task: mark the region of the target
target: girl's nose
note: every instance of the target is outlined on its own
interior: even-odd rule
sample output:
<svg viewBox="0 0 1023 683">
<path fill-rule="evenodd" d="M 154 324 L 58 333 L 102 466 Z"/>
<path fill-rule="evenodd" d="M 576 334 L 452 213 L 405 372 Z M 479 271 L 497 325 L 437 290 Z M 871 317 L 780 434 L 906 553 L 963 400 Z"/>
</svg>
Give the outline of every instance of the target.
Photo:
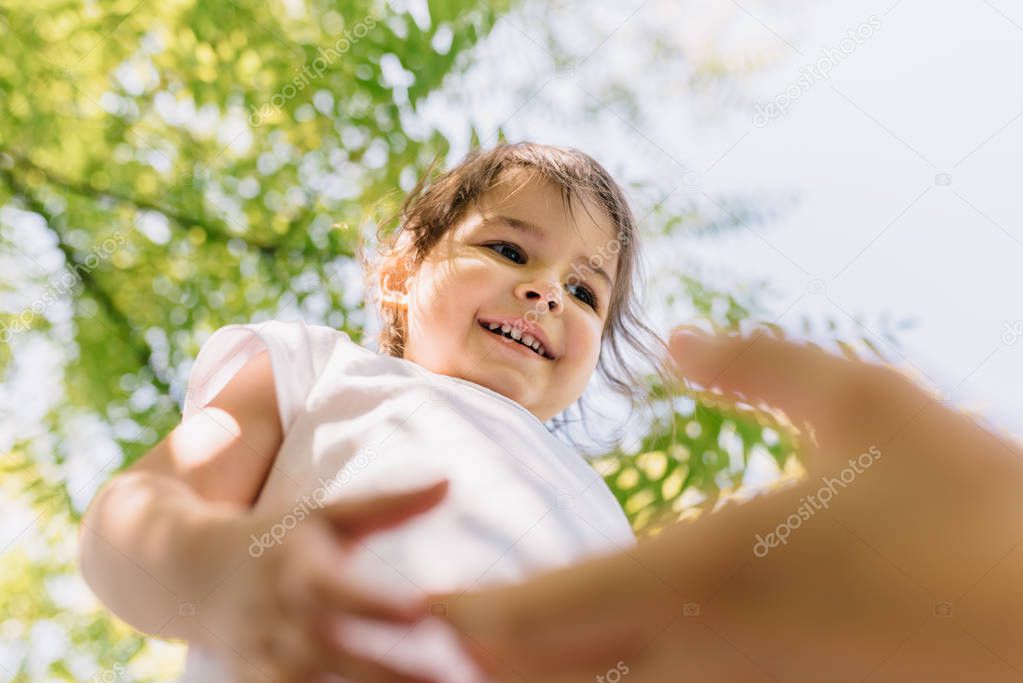
<svg viewBox="0 0 1023 683">
<path fill-rule="evenodd" d="M 561 288 L 558 283 L 550 281 L 533 281 L 519 284 L 516 288 L 516 296 L 532 301 L 537 308 L 539 313 L 550 312 L 560 312 L 562 305 Z"/>
</svg>

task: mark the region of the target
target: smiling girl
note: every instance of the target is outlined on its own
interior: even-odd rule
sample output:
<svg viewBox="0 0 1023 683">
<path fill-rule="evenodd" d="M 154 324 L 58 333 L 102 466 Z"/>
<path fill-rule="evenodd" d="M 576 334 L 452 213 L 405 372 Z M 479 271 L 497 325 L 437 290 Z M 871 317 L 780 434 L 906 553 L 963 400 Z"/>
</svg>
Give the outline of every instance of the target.
<svg viewBox="0 0 1023 683">
<path fill-rule="evenodd" d="M 639 318 L 634 290 L 637 262 L 636 223 L 621 189 L 595 160 L 575 150 L 521 142 L 475 153 L 447 173 L 417 186 L 404 203 L 398 232 L 383 237 L 379 258 L 363 259 L 383 320 L 376 353 L 329 327 L 278 321 L 221 327 L 206 341 L 192 370 L 181 425 L 99 494 L 82 521 L 81 566 L 89 585 L 110 609 L 141 631 L 190 641 L 186 680 L 307 680 L 316 675 L 360 677 L 364 680 L 482 680 L 441 619 L 419 619 L 425 596 L 508 582 L 632 545 L 635 539 L 613 494 L 576 450 L 557 437 L 573 407 L 585 416 L 581 398 L 594 373 L 632 400 L 642 385 L 625 360 L 628 347 L 649 359 L 666 357 L 665 345 Z"/>
</svg>

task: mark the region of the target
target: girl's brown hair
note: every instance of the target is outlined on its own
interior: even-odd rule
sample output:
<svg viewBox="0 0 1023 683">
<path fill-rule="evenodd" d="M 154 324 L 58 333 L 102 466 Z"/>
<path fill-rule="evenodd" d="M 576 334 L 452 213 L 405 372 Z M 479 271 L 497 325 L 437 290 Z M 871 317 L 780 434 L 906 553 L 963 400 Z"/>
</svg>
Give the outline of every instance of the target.
<svg viewBox="0 0 1023 683">
<path fill-rule="evenodd" d="M 643 395 L 644 380 L 627 363 L 624 350 L 630 346 L 642 359 L 666 358 L 667 346 L 641 318 L 634 279 L 640 279 L 637 224 L 623 191 L 604 168 L 590 156 L 575 149 L 525 142 L 472 151 L 460 164 L 430 180 L 428 171 L 404 200 L 397 218 L 398 228 L 390 233 L 388 229 L 395 219 L 380 223 L 377 233 L 378 253 L 376 264 L 368 260 L 360 247 L 360 256 L 367 279 L 367 288 L 381 313 L 382 325 L 378 339 L 380 352 L 403 358 L 406 338 L 407 309 L 398 302 L 405 288 L 404 282 L 448 230 L 456 226 L 470 204 L 474 205 L 484 193 L 494 188 L 510 170 L 525 170 L 528 180 L 540 179 L 556 184 L 570 210 L 574 199 L 588 198 L 604 211 L 617 231 L 618 264 L 602 337 L 597 372 L 613 392 L 629 399 L 631 406 Z M 572 422 L 565 413 L 552 419 L 548 428 L 560 432 Z M 579 421 L 585 423 L 586 409 L 581 398 L 577 402 Z M 666 378 L 659 363 L 654 368 L 665 384 Z"/>
</svg>

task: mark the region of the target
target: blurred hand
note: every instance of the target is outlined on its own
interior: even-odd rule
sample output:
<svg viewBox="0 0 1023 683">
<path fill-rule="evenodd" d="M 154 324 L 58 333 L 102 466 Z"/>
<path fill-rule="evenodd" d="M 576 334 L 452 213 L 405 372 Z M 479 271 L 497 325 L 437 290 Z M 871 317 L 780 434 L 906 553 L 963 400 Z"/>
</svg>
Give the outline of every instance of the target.
<svg viewBox="0 0 1023 683">
<path fill-rule="evenodd" d="M 209 643 L 229 665 L 234 681 L 308 682 L 318 676 L 327 676 L 321 680 L 337 680 L 337 675 L 364 682 L 408 683 L 427 680 L 395 671 L 345 650 L 336 631 L 346 615 L 411 624 L 421 616 L 425 602 L 399 604 L 357 583 L 344 573 L 353 548 L 365 535 L 395 526 L 432 508 L 446 496 L 448 482 L 444 481 L 413 491 L 331 503 L 318 509 L 289 530 L 279 541 L 250 554 L 230 577 L 202 604 L 203 621 L 211 635 Z M 266 518 L 248 518 L 240 532 L 258 538 L 280 520 Z"/>
<path fill-rule="evenodd" d="M 944 404 L 894 370 L 832 355 L 814 346 L 776 339 L 759 332 L 747 337 L 710 335 L 696 331 L 674 335 L 670 343 L 673 368 L 688 381 L 781 409 L 796 423 L 807 423 L 817 439 L 804 456 L 810 475 L 793 488 L 674 526 L 632 550 L 592 560 L 515 585 L 432 599 L 448 603 L 448 616 L 481 666 L 502 681 L 613 681 L 628 675 L 628 681 L 731 680 L 935 680 L 939 679 L 1018 680 L 1023 667 L 1023 594 L 1016 587 L 1023 564 L 1023 519 L 1017 502 L 1023 487 L 1023 449 Z"/>
</svg>

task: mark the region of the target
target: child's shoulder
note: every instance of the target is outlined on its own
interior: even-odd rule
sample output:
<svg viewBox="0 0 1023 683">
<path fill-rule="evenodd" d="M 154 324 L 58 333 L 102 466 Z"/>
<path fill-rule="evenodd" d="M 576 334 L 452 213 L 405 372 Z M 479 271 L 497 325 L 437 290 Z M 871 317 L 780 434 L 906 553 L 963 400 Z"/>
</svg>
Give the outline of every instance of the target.
<svg viewBox="0 0 1023 683">
<path fill-rule="evenodd" d="M 256 322 L 228 324 L 216 329 L 203 343 L 190 373 L 184 408 L 186 415 L 214 395 L 250 360 L 259 353 L 267 351 L 280 402 L 288 405 L 300 403 L 340 347 L 348 350 L 361 349 L 346 332 L 324 325 L 311 324 L 300 320 L 283 320 L 271 319 Z"/>
<path fill-rule="evenodd" d="M 324 349 L 330 350 L 338 344 L 358 346 L 348 333 L 326 325 L 314 324 L 299 320 L 288 320 L 270 319 L 256 322 L 228 324 L 216 329 L 206 342 L 205 346 L 221 346 L 230 341 L 242 340 L 254 344 L 260 344 L 270 350 L 276 350 L 298 352 L 307 357 L 309 352 Z"/>
</svg>

